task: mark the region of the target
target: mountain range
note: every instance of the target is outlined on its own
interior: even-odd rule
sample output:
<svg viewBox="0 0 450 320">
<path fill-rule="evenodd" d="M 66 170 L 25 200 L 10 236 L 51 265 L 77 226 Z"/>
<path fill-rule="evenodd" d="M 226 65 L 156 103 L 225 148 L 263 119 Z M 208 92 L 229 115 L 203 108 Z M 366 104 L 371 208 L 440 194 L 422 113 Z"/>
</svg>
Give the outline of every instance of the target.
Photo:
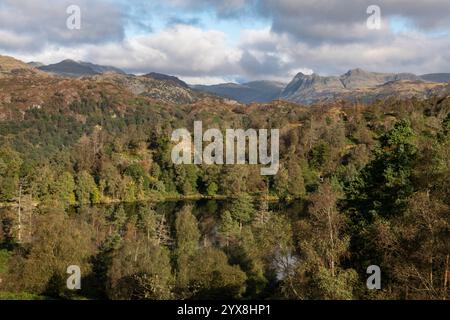
<svg viewBox="0 0 450 320">
<path fill-rule="evenodd" d="M 310 75 L 299 73 L 286 85 L 279 82 L 259 81 L 242 84 L 227 83 L 209 86 L 193 86 L 195 89 L 236 100 L 243 103 L 258 102 L 268 102 L 275 99 L 285 100 L 303 104 L 311 104 L 323 101 L 329 101 L 334 99 L 357 100 L 368 102 L 376 99 L 391 96 L 396 91 L 402 97 L 409 97 L 413 96 L 424 97 L 430 94 L 444 90 L 448 87 L 447 83 L 450 83 L 450 73 L 430 74 L 419 76 L 409 73 L 374 73 L 357 68 L 351 70 L 340 76 L 322 76 L 314 73 Z"/>
<path fill-rule="evenodd" d="M 256 81 L 244 83 L 242 84 L 230 83 L 214 85 L 196 85 L 192 86 L 193 89 L 213 94 L 238 101 L 242 103 L 254 103 L 252 102 L 260 103 L 269 102 L 273 100 L 279 99 L 286 85 L 285 83 L 280 82 L 261 80 L 263 81 Z"/>
<path fill-rule="evenodd" d="M 134 92 L 145 93 L 152 97 L 169 96 L 163 92 L 164 87 L 176 88 L 178 100 L 187 102 L 191 101 L 196 92 L 210 94 L 244 103 L 266 103 L 276 100 L 283 100 L 307 105 L 334 100 L 343 100 L 369 102 L 394 96 L 407 98 L 412 97 L 425 98 L 431 95 L 450 91 L 450 73 L 441 73 L 418 75 L 410 73 L 383 73 L 371 72 L 358 68 L 353 69 L 339 76 L 323 76 L 315 73 L 311 74 L 299 73 L 288 83 L 264 80 L 244 83 L 228 83 L 212 85 L 189 85 L 175 76 L 152 72 L 142 76 L 128 75 L 121 69 L 110 66 L 103 66 L 87 62 L 77 61 L 67 59 L 55 64 L 45 65 L 38 62 L 30 62 L 27 66 L 46 73 L 66 77 L 96 77 L 109 75 L 109 78 L 126 85 Z M 154 86 L 149 92 L 148 88 L 156 85 L 165 85 L 155 90 Z"/>
<path fill-rule="evenodd" d="M 104 66 L 91 63 L 87 62 L 77 61 L 67 59 L 55 64 L 43 65 L 38 62 L 33 62 L 29 63 L 30 65 L 38 68 L 39 70 L 63 76 L 76 77 L 97 75 L 106 73 L 111 72 L 121 74 L 125 74 L 125 72 L 117 68 L 110 66 Z"/>
</svg>

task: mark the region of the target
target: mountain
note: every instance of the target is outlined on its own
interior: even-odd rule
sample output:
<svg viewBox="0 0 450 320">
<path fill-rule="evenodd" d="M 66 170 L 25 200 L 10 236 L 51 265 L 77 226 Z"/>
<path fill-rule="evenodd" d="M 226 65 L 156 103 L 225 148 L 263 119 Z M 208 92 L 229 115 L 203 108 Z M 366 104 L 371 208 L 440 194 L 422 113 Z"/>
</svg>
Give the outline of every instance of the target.
<svg viewBox="0 0 450 320">
<path fill-rule="evenodd" d="M 335 99 L 342 99 L 361 100 L 369 102 L 381 98 L 386 98 L 390 96 L 397 95 L 401 97 L 422 96 L 426 96 L 434 92 L 443 90 L 444 84 L 425 81 L 420 77 L 410 73 L 378 73 L 366 71 L 358 68 L 350 70 L 346 73 L 340 76 L 322 76 L 317 74 L 307 75 L 301 73 L 297 74 L 291 82 L 286 87 L 280 95 L 280 99 L 303 104 L 308 104 Z"/>
<path fill-rule="evenodd" d="M 42 76 L 46 73 L 40 71 L 29 65 L 23 62 L 12 57 L 0 55 L 0 78 L 8 77 L 28 77 L 38 75 Z"/>
<path fill-rule="evenodd" d="M 387 82 L 404 80 L 417 81 L 421 79 L 417 76 L 410 73 L 380 73 L 370 72 L 363 70 L 359 68 L 355 68 L 357 69 L 350 70 L 346 73 L 340 76 L 339 79 L 342 83 L 345 89 L 357 89 L 374 87 L 380 85 L 387 83 Z"/>
<path fill-rule="evenodd" d="M 113 83 L 121 88 L 125 88 L 133 94 L 139 96 L 143 96 L 169 103 L 181 104 L 182 103 L 192 103 L 205 96 L 205 94 L 190 89 L 188 85 L 175 77 L 159 74 L 155 77 L 147 75 L 138 76 L 114 73 L 107 73 L 103 74 L 97 75 L 88 78 L 98 82 Z"/>
<path fill-rule="evenodd" d="M 82 80 L 86 77 L 96 84 L 118 86 L 134 95 L 146 97 L 168 103 L 183 104 L 196 102 L 205 98 L 216 96 L 247 104 L 252 103 L 263 103 L 280 100 L 309 105 L 315 103 L 336 100 L 371 102 L 377 99 L 385 99 L 391 97 L 407 98 L 412 97 L 426 98 L 435 94 L 445 94 L 450 92 L 450 73 L 429 74 L 418 76 L 411 73 L 379 73 L 366 71 L 359 68 L 353 69 L 339 76 L 324 76 L 316 74 L 307 75 L 299 72 L 287 85 L 281 82 L 269 81 L 255 81 L 241 84 L 231 83 L 212 85 L 200 85 L 190 86 L 175 76 L 152 72 L 141 76 L 126 74 L 118 68 L 71 60 L 64 60 L 56 64 L 43 66 L 38 62 L 25 63 L 11 57 L 0 56 L 0 78 L 6 79 L 4 83 L 12 88 L 24 84 L 30 85 L 43 91 L 35 90 L 36 97 L 46 96 L 46 90 L 40 82 L 51 83 L 50 87 L 61 89 L 58 85 L 69 84 L 67 77 Z M 31 99 L 32 103 L 40 104 L 40 99 Z M 9 94 L 5 99 L 14 99 Z"/>
<path fill-rule="evenodd" d="M 45 66 L 43 63 L 39 62 L 31 61 L 33 62 L 28 62 L 27 64 L 32 67 L 37 68 Z"/>
<path fill-rule="evenodd" d="M 450 73 L 436 73 L 432 74 L 429 74 L 421 75 L 420 78 L 427 81 L 445 83 L 450 83 Z"/>
<path fill-rule="evenodd" d="M 329 101 L 334 99 L 361 100 L 369 102 L 382 97 L 386 98 L 395 94 L 394 89 L 399 90 L 401 97 L 419 96 L 428 95 L 436 91 L 441 91 L 442 82 L 450 82 L 446 74 L 437 74 L 420 76 L 410 73 L 379 73 L 367 71 L 357 67 L 339 76 L 324 76 L 314 73 L 310 75 L 299 73 L 286 85 L 280 82 L 264 81 L 258 81 L 241 84 L 230 83 L 206 86 L 207 85 L 198 85 L 192 86 L 193 89 L 231 99 L 244 103 L 261 102 L 259 103 L 269 102 L 277 99 L 309 105 L 321 101 Z"/>
<path fill-rule="evenodd" d="M 172 82 L 177 85 L 184 88 L 188 89 L 190 87 L 185 82 L 174 76 L 153 72 L 144 75 L 144 77 L 156 80 L 164 81 L 168 81 Z"/>
<path fill-rule="evenodd" d="M 9 118 L 19 119 L 29 110 L 45 108 L 51 108 L 56 105 L 61 109 L 69 108 L 74 101 L 80 101 L 84 98 L 101 102 L 104 97 L 103 93 L 107 93 L 109 97 L 114 97 L 114 104 L 121 110 L 127 109 L 130 103 L 142 101 L 149 104 L 171 106 L 193 103 L 210 97 L 203 93 L 198 92 L 180 85 L 171 80 L 157 80 L 148 77 L 114 73 L 97 74 L 87 77 L 62 77 L 42 71 L 14 58 L 0 55 L 0 121 Z M 113 102 L 107 101 L 107 105 Z"/>
<path fill-rule="evenodd" d="M 269 102 L 273 100 L 278 99 L 285 86 L 284 83 L 272 81 L 255 81 L 242 84 L 230 83 L 214 85 L 196 85 L 191 87 L 196 90 L 213 94 L 243 103 L 262 102 Z"/>
<path fill-rule="evenodd" d="M 67 59 L 58 63 L 37 67 L 41 70 L 49 73 L 56 74 L 61 76 L 76 77 L 89 76 L 107 73 L 110 72 L 121 74 L 125 74 L 126 73 L 116 67 L 97 65 L 92 63 L 86 62 L 76 61 Z"/>
</svg>

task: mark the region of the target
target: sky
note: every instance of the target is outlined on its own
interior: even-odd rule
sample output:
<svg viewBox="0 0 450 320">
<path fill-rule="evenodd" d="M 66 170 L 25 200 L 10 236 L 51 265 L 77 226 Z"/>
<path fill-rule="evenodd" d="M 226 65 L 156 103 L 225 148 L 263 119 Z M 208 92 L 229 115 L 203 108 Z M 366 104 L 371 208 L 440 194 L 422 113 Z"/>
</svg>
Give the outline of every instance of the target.
<svg viewBox="0 0 450 320">
<path fill-rule="evenodd" d="M 376 72 L 411 72 L 416 74 L 450 72 L 450 0 L 250 0 L 79 0 L 0 0 L 0 54 L 13 56 L 27 62 L 36 61 L 46 64 L 55 63 L 65 59 L 71 59 L 118 67 L 130 73 L 141 74 L 151 72 L 159 72 L 177 76 L 191 84 L 210 84 L 226 82 L 242 82 L 262 79 L 289 82 L 298 72 L 337 75 L 357 67 Z M 67 28 L 67 21 L 71 16 L 66 9 L 73 4 L 80 8 L 80 29 Z M 367 22 L 375 18 L 373 11 L 367 12 L 368 7 L 375 5 L 380 9 L 379 29 L 369 28 Z"/>
</svg>

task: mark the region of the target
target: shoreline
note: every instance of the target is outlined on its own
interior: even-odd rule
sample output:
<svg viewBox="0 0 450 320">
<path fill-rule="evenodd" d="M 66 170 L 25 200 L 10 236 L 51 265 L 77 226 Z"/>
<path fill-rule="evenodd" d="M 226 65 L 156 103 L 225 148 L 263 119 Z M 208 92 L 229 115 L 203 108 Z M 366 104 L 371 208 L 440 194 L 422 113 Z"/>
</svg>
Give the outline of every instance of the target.
<svg viewBox="0 0 450 320">
<path fill-rule="evenodd" d="M 99 202 L 94 204 L 88 203 L 77 203 L 70 206 L 76 206 L 74 207 L 85 205 L 95 206 L 96 205 L 104 205 L 124 203 L 134 203 L 151 202 L 155 203 L 175 201 L 193 201 L 210 200 L 221 201 L 233 199 L 236 199 L 237 197 L 222 195 L 218 195 L 210 196 L 200 195 L 173 195 L 153 197 L 132 201 L 125 201 L 118 199 L 110 199 L 106 198 Z M 265 200 L 269 202 L 278 202 L 282 200 L 289 201 L 296 200 L 296 198 L 291 198 L 281 199 L 276 196 L 271 196 L 273 195 L 263 197 L 255 195 L 251 195 L 252 198 Z M 11 208 L 18 208 L 18 202 L 0 202 L 0 209 Z M 34 201 L 30 204 L 22 205 L 22 208 L 27 207 L 38 208 L 42 203 L 38 201 Z"/>
</svg>

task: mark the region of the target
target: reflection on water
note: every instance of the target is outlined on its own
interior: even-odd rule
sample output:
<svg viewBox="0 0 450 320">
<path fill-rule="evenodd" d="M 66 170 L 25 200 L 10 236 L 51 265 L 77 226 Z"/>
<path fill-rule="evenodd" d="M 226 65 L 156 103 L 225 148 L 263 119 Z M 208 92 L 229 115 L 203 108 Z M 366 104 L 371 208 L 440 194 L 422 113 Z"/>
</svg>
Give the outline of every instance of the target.
<svg viewBox="0 0 450 320">
<path fill-rule="evenodd" d="M 126 203 L 99 205 L 92 207 L 74 207 L 68 210 L 70 215 L 76 215 L 83 214 L 83 210 L 95 210 L 98 215 L 109 217 L 122 208 L 129 218 L 135 216 L 137 217 L 142 209 L 150 207 L 157 212 L 158 215 L 164 215 L 173 233 L 176 216 L 185 205 L 191 205 L 193 214 L 195 215 L 199 223 L 199 228 L 203 237 L 208 239 L 212 243 L 216 243 L 217 229 L 220 222 L 221 216 L 224 211 L 229 209 L 231 204 L 230 200 L 206 200 L 184 201 L 169 201 L 153 203 L 143 202 Z M 267 205 L 270 211 L 276 214 L 281 214 L 286 216 L 293 220 L 297 219 L 305 213 L 305 201 L 301 200 L 287 202 L 271 202 Z M 257 203 L 254 207 L 258 208 Z"/>
</svg>

